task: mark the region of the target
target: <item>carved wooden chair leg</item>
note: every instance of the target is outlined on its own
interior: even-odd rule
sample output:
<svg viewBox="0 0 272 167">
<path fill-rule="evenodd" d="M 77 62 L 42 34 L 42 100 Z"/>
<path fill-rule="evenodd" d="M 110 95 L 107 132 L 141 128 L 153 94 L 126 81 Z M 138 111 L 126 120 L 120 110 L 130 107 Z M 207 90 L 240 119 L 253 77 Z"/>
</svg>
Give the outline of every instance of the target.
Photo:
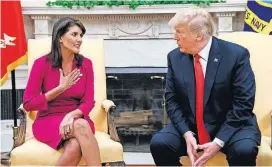
<svg viewBox="0 0 272 167">
<path fill-rule="evenodd" d="M 108 164 L 112 167 L 125 167 L 126 165 L 124 161 L 120 161 L 118 162 L 111 162 Z"/>
</svg>

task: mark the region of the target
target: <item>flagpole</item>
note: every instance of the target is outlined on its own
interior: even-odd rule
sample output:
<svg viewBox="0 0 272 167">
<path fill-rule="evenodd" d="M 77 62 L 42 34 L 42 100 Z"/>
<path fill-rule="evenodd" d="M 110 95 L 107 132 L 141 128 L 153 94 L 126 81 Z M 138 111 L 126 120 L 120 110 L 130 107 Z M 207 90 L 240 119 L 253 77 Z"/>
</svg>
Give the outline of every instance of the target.
<svg viewBox="0 0 272 167">
<path fill-rule="evenodd" d="M 13 131 L 13 136 L 14 144 L 16 139 L 17 139 L 18 133 L 17 118 L 17 110 L 16 95 L 16 87 L 15 80 L 16 82 L 15 77 L 15 70 L 12 70 L 11 73 L 12 90 L 12 106 L 14 122 Z"/>
<path fill-rule="evenodd" d="M 16 105 L 17 107 L 16 100 L 16 91 L 15 76 L 15 70 L 12 70 L 11 73 L 12 89 L 12 106 L 14 121 L 14 126 L 17 127 L 17 116 L 16 112 L 17 110 Z"/>
</svg>

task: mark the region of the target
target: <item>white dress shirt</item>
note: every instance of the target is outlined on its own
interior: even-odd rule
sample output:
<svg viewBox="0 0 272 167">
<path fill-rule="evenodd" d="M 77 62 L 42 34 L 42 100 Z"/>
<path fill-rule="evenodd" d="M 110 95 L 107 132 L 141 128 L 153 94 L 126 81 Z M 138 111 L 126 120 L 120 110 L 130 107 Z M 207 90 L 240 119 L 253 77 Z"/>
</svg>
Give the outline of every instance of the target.
<svg viewBox="0 0 272 167">
<path fill-rule="evenodd" d="M 207 64 L 210 50 L 212 42 L 212 38 L 210 38 L 206 46 L 198 53 L 200 57 L 200 63 L 202 67 L 202 70 L 205 78 Z"/>
<path fill-rule="evenodd" d="M 211 47 L 212 42 L 212 38 L 211 36 L 207 44 L 198 54 L 199 54 L 201 58 L 200 59 L 200 64 L 201 64 L 204 76 L 205 78 L 206 71 L 208 60 L 209 55 Z M 221 147 L 223 147 L 225 143 L 221 140 L 217 138 L 216 137 L 213 141 L 219 145 Z"/>
</svg>

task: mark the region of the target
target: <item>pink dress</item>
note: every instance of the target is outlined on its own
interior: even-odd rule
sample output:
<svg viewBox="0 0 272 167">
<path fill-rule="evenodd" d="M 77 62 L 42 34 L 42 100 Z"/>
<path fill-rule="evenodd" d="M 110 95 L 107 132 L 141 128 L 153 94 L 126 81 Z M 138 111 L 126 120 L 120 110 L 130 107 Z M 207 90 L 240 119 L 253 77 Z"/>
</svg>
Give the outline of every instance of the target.
<svg viewBox="0 0 272 167">
<path fill-rule="evenodd" d="M 32 111 L 36 110 L 38 111 L 36 119 L 32 127 L 34 136 L 37 140 L 46 144 L 55 149 L 57 149 L 62 140 L 62 138 L 59 132 L 59 127 L 61 122 L 66 114 L 76 109 L 81 110 L 83 114 L 83 118 L 88 121 L 91 129 L 93 133 L 95 132 L 93 123 L 90 119 L 88 115 L 94 105 L 94 80 L 92 64 L 91 60 L 84 57 L 82 65 L 79 68 L 82 75 L 77 83 L 58 96 L 54 100 L 47 102 L 45 98 L 45 93 L 51 90 L 59 85 L 60 73 L 58 68 L 53 68 L 50 60 L 46 60 L 46 56 L 42 56 L 36 60 L 33 65 L 27 85 L 24 93 L 23 102 L 24 109 L 28 111 Z M 73 69 L 77 68 L 76 65 L 78 61 L 74 60 L 73 65 Z"/>
</svg>

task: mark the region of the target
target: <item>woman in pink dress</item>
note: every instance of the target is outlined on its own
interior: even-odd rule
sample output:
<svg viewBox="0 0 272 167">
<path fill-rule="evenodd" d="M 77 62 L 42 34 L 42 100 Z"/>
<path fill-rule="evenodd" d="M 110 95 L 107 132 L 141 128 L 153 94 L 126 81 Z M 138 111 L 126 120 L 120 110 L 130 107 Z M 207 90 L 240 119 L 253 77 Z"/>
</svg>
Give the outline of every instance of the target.
<svg viewBox="0 0 272 167">
<path fill-rule="evenodd" d="M 62 166 L 66 165 L 73 166 L 77 166 L 82 156 L 88 166 L 101 166 L 101 162 L 98 145 L 94 135 L 94 125 L 88 115 L 94 105 L 94 80 L 92 64 L 91 60 L 86 58 L 79 54 L 82 38 L 86 31 L 82 23 L 69 17 L 66 17 L 59 20 L 53 27 L 51 52 L 39 58 L 34 62 L 23 98 L 23 105 L 26 111 L 38 110 L 37 117 L 32 127 L 35 138 L 39 141 L 46 144 L 56 150 L 63 148 L 64 152 L 58 160 L 56 166 Z"/>
</svg>

